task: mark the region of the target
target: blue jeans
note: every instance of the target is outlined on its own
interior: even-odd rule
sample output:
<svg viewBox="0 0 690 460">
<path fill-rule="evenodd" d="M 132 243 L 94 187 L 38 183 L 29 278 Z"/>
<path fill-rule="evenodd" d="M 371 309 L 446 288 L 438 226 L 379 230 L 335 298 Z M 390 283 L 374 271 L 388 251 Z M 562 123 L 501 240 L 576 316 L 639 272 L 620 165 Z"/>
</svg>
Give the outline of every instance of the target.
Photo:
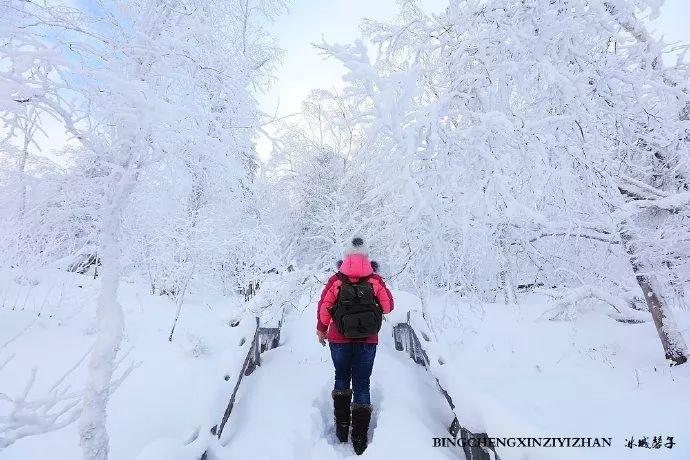
<svg viewBox="0 0 690 460">
<path fill-rule="evenodd" d="M 331 355 L 335 369 L 335 378 L 334 389 L 339 390 L 345 390 L 350 388 L 350 383 L 352 380 L 353 402 L 357 404 L 370 404 L 370 377 L 372 372 L 376 351 L 376 344 L 370 344 L 358 342 L 351 343 L 329 343 L 330 347 Z"/>
</svg>

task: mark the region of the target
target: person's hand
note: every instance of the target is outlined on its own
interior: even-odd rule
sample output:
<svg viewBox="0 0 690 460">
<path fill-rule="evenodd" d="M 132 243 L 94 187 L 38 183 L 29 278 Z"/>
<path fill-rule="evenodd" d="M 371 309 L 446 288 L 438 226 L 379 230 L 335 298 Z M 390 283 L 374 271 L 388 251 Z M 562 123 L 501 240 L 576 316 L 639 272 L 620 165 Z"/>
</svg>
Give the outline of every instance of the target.
<svg viewBox="0 0 690 460">
<path fill-rule="evenodd" d="M 318 330 L 316 332 L 319 343 L 321 343 L 322 347 L 326 345 L 325 339 L 326 335 L 326 332 Z"/>
</svg>

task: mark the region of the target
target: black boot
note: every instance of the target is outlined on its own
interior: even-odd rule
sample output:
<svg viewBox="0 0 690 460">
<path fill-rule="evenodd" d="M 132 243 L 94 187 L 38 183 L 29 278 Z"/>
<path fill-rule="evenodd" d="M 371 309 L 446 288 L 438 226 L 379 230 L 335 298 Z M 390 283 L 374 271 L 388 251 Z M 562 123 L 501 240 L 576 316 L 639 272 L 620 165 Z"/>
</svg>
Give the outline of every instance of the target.
<svg viewBox="0 0 690 460">
<path fill-rule="evenodd" d="M 332 395 L 334 403 L 334 411 L 336 431 L 336 435 L 341 442 L 347 442 L 350 424 L 350 405 L 352 396 L 352 392 L 351 388 L 346 390 L 333 390 Z"/>
<path fill-rule="evenodd" d="M 353 447 L 357 455 L 361 455 L 367 447 L 367 439 L 372 410 L 372 406 L 369 404 L 352 404 L 352 441 Z"/>
</svg>

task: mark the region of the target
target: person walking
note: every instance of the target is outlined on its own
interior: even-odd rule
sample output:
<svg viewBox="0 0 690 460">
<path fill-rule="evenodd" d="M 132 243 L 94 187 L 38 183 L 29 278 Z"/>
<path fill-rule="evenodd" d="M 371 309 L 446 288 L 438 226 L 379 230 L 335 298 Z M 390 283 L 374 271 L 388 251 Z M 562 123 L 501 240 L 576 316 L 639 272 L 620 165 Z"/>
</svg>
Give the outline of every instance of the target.
<svg viewBox="0 0 690 460">
<path fill-rule="evenodd" d="M 362 238 L 354 237 L 348 247 L 336 273 L 329 278 L 318 302 L 316 331 L 319 342 L 323 345 L 328 341 L 335 372 L 334 388 L 332 393 L 336 431 L 336 435 L 341 442 L 347 442 L 351 424 L 351 440 L 356 454 L 361 455 L 367 447 L 367 435 L 372 412 L 370 396 L 370 378 L 373 368 L 382 316 L 391 312 L 394 307 L 393 298 L 382 277 L 375 273 L 376 263 L 370 260 Z"/>
</svg>

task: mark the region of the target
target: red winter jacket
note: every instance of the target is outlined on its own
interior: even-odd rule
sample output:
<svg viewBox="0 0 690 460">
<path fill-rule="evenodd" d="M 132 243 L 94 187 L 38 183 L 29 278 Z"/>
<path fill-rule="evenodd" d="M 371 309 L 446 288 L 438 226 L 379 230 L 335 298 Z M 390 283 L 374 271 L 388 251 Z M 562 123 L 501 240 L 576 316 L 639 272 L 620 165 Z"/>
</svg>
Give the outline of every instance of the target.
<svg viewBox="0 0 690 460">
<path fill-rule="evenodd" d="M 331 317 L 330 310 L 335 303 L 342 283 L 335 273 L 329 279 L 322 293 L 317 309 L 317 331 L 327 332 L 327 338 L 329 342 L 338 343 L 362 342 L 374 344 L 378 343 L 378 334 L 374 334 L 364 339 L 352 339 L 344 337 L 338 330 Z M 373 273 L 370 260 L 363 254 L 352 254 L 345 257 L 339 271 L 349 277 L 350 281 L 354 282 L 363 277 L 370 276 L 367 281 L 373 286 L 373 291 L 381 306 L 384 315 L 391 312 L 394 307 L 392 295 L 379 275 Z"/>
</svg>

